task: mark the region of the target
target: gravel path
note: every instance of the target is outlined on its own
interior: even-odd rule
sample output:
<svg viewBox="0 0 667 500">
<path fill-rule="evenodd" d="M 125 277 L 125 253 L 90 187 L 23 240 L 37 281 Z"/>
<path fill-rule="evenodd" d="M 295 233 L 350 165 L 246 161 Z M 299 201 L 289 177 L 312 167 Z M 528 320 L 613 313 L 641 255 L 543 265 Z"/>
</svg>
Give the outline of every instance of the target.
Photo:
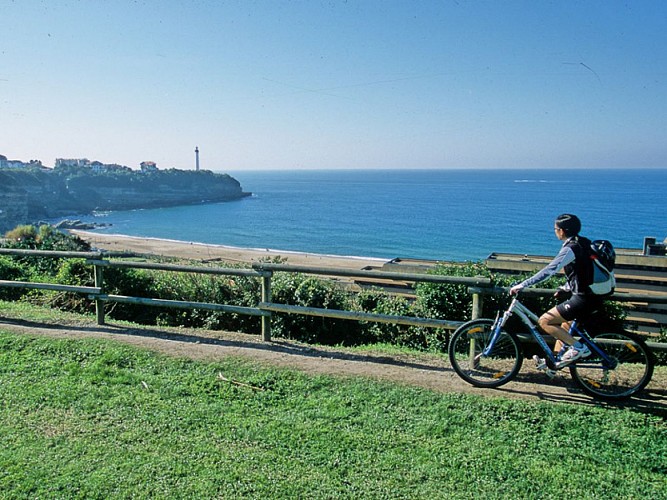
<svg viewBox="0 0 667 500">
<path fill-rule="evenodd" d="M 15 319 L 0 318 L 0 329 L 22 333 L 62 338 L 86 338 L 90 337 L 110 339 L 174 356 L 207 361 L 219 360 L 227 356 L 238 356 L 267 365 L 291 368 L 313 374 L 326 374 L 344 377 L 368 377 L 445 393 L 468 393 L 496 397 L 618 407 L 629 407 L 667 418 L 667 370 L 662 367 L 656 370 L 653 380 L 642 394 L 625 403 L 607 403 L 594 400 L 580 391 L 565 371 L 552 380 L 533 368 L 527 359 L 517 379 L 498 389 L 481 389 L 470 386 L 456 375 L 444 356 L 424 354 L 414 355 L 359 354 L 346 349 L 307 345 L 298 342 L 279 339 L 263 343 L 258 336 L 227 332 L 154 327 L 132 328 L 111 325 L 99 326 L 93 323 L 81 325 L 57 325 L 27 322 Z"/>
</svg>

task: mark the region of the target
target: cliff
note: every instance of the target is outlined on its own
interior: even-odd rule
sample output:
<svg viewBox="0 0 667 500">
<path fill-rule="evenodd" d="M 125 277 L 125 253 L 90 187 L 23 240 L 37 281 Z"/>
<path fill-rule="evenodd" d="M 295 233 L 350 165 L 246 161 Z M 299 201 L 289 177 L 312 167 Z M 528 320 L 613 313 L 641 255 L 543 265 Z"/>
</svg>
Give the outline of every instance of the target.
<svg viewBox="0 0 667 500">
<path fill-rule="evenodd" d="M 243 191 L 238 181 L 227 174 L 218 174 L 208 171 L 161 170 L 148 173 L 130 171 L 94 173 L 88 169 L 46 170 L 39 169 L 17 170 L 0 170 L 0 233 L 9 230 L 20 224 L 33 223 L 38 220 L 91 212 L 95 210 L 126 210 L 142 208 L 154 208 L 190 204 L 237 200 L 250 194 Z"/>
</svg>

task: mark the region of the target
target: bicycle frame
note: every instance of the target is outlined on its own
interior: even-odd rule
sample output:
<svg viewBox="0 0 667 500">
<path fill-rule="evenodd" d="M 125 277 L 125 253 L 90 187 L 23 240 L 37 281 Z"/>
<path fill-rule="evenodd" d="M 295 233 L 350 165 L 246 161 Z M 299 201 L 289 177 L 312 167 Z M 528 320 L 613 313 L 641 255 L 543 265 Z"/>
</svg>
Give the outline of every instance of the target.
<svg viewBox="0 0 667 500">
<path fill-rule="evenodd" d="M 515 297 L 506 311 L 501 316 L 497 316 L 493 328 L 493 333 L 489 343 L 485 350 L 480 355 L 486 357 L 491 354 L 503 328 L 508 320 L 513 314 L 517 315 L 528 329 L 532 337 L 542 349 L 550 365 L 556 367 L 558 362 L 554 354 L 538 329 L 536 325 L 539 319 L 537 315 L 530 310 Z M 578 326 L 578 322 L 575 318 L 571 323 L 569 330 L 570 335 L 580 337 L 582 342 L 586 344 L 590 349 L 602 358 L 602 367 L 612 369 L 616 366 L 616 361 L 609 357 L 598 345 L 586 331 Z"/>
</svg>

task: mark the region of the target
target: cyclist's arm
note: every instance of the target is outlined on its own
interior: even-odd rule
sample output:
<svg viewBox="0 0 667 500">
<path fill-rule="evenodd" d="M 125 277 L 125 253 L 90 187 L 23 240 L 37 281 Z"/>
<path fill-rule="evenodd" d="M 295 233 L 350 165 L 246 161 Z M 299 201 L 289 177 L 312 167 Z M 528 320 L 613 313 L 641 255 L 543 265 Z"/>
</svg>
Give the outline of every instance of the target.
<svg viewBox="0 0 667 500">
<path fill-rule="evenodd" d="M 551 262 L 536 274 L 513 287 L 512 290 L 518 291 L 526 287 L 534 285 L 547 279 L 557 273 L 565 266 L 575 260 L 575 255 L 573 251 L 570 247 L 563 247 L 561 250 Z"/>
</svg>

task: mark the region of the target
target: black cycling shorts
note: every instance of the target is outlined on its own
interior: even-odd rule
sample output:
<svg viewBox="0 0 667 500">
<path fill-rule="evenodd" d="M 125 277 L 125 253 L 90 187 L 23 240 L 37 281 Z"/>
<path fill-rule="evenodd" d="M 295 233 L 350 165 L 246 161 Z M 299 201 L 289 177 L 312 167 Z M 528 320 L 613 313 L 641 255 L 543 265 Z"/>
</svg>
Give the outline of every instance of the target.
<svg viewBox="0 0 667 500">
<path fill-rule="evenodd" d="M 556 306 L 558 312 L 565 320 L 570 321 L 576 319 L 582 319 L 596 310 L 599 309 L 602 304 L 603 300 L 602 298 L 594 295 L 585 295 L 575 294 L 568 300 Z"/>
</svg>

